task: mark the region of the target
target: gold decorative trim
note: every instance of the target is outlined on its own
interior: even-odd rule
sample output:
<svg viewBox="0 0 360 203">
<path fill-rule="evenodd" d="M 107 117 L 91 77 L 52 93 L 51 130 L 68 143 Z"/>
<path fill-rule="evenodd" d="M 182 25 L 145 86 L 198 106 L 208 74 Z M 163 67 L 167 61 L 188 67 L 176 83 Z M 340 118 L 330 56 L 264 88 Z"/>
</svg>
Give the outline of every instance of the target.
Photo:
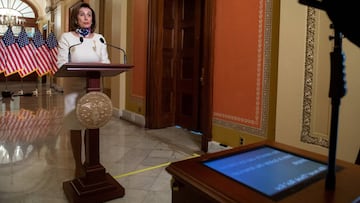
<svg viewBox="0 0 360 203">
<path fill-rule="evenodd" d="M 327 138 L 313 136 L 311 132 L 312 107 L 313 97 L 313 87 L 314 59 L 315 55 L 314 53 L 315 47 L 316 13 L 316 9 L 311 7 L 307 7 L 307 33 L 306 37 L 305 70 L 304 81 L 303 104 L 303 112 L 302 123 L 301 140 L 302 142 L 322 146 L 327 148 L 329 144 Z"/>
</svg>

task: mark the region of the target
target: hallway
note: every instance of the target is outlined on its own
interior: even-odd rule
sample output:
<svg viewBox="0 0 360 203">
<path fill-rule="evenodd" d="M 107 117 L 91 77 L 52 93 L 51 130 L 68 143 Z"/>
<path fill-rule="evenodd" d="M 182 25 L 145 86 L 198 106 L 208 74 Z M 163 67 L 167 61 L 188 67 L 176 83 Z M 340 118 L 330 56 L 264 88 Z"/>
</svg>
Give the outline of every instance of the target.
<svg viewBox="0 0 360 203">
<path fill-rule="evenodd" d="M 37 88 L 39 92 L 39 96 L 14 96 L 10 98 L 2 98 L 0 108 L 0 202 L 13 203 L 67 203 L 62 187 L 62 183 L 74 178 L 75 166 L 68 132 L 62 131 L 63 95 L 53 91 L 51 95 L 46 94 L 46 85 L 33 82 L 26 82 L 22 85 L 18 82 L 8 82 L 7 89 L 16 93 L 21 89 L 26 93 L 30 93 Z M 201 137 L 197 135 L 176 127 L 162 129 L 150 130 L 139 127 L 121 119 L 113 117 L 100 131 L 100 162 L 106 169 L 125 189 L 125 197 L 109 201 L 116 203 L 126 202 L 130 203 L 171 202 L 171 191 L 170 184 L 171 176 L 165 171 L 165 167 L 171 162 L 188 158 L 200 154 Z M 6 90 L 5 83 L 0 82 L 0 91 Z"/>
</svg>

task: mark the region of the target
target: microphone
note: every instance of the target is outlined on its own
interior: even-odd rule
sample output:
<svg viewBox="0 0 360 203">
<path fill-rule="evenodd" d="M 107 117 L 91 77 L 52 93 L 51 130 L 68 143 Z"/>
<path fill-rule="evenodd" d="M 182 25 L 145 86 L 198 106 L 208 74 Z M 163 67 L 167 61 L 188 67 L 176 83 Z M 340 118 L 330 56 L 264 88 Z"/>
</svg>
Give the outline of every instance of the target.
<svg viewBox="0 0 360 203">
<path fill-rule="evenodd" d="M 72 48 L 79 45 L 83 43 L 83 37 L 81 37 L 79 38 L 80 42 L 81 43 L 75 44 L 70 46 L 68 50 L 68 61 L 70 64 L 71 60 L 71 48 Z"/>
<path fill-rule="evenodd" d="M 125 50 L 119 47 L 106 43 L 105 44 L 105 40 L 102 38 L 100 38 L 100 42 L 106 45 L 117 49 L 123 52 L 124 58 L 123 59 L 125 65 L 127 62 L 127 58 Z"/>
</svg>

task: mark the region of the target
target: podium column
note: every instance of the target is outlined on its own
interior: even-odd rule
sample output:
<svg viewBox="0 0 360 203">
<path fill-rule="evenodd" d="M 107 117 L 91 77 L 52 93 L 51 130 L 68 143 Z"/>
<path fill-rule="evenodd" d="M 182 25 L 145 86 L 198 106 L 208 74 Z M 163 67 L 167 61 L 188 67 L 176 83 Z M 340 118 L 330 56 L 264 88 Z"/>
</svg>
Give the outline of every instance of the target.
<svg viewBox="0 0 360 203">
<path fill-rule="evenodd" d="M 123 197 L 125 193 L 125 189 L 108 173 L 106 173 L 106 169 L 100 164 L 99 132 L 99 129 L 86 129 L 85 134 L 85 161 L 83 165 L 85 173 L 84 177 L 77 177 L 74 179 L 63 183 L 63 188 L 65 193 L 67 197 L 70 202 L 79 203 L 97 203 L 111 200 L 116 198 Z M 90 71 L 86 73 L 87 83 L 87 92 L 100 91 L 100 81 L 101 75 L 99 71 Z"/>
</svg>

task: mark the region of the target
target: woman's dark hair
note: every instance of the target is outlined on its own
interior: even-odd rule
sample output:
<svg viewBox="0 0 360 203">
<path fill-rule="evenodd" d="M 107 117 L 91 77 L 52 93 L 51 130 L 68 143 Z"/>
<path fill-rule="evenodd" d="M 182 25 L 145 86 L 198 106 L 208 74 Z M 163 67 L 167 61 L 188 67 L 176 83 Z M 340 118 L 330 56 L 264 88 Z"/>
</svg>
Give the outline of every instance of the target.
<svg viewBox="0 0 360 203">
<path fill-rule="evenodd" d="M 96 27 L 96 18 L 94 10 L 91 8 L 89 4 L 85 3 L 81 3 L 80 5 L 73 9 L 71 13 L 70 24 L 70 31 L 74 31 L 79 27 L 77 23 L 77 17 L 81 8 L 88 8 L 90 9 L 92 13 L 92 17 L 91 32 L 95 32 L 94 31 Z"/>
</svg>

